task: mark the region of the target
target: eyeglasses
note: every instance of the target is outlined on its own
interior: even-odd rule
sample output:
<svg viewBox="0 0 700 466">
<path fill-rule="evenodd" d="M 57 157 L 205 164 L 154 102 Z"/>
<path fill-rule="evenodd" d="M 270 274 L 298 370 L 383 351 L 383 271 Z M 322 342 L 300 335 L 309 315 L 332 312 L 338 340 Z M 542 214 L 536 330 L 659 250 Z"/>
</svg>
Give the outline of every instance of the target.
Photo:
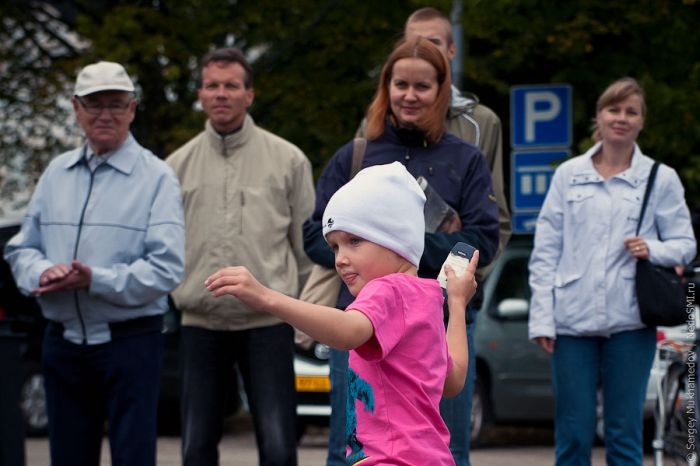
<svg viewBox="0 0 700 466">
<path fill-rule="evenodd" d="M 75 96 L 87 113 L 92 116 L 98 116 L 102 113 L 103 109 L 107 109 L 112 116 L 122 116 L 126 114 L 133 99 L 130 99 L 125 102 L 112 102 L 107 105 L 103 105 L 98 103 L 87 101 L 78 96 Z"/>
</svg>

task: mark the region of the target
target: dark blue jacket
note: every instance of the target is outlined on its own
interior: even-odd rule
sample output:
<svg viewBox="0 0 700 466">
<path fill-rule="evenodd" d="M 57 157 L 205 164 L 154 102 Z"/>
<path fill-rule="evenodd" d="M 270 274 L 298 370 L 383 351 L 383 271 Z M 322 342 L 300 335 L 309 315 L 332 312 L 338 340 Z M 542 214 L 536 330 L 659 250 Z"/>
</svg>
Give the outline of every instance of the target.
<svg viewBox="0 0 700 466">
<path fill-rule="evenodd" d="M 413 176 L 424 176 L 441 197 L 459 213 L 463 227 L 461 231 L 453 233 L 425 233 L 425 248 L 418 271 L 418 276 L 436 278 L 441 266 L 454 244 L 460 241 L 466 242 L 480 251 L 480 266 L 488 265 L 494 257 L 498 246 L 499 236 L 498 209 L 492 189 L 491 177 L 483 156 L 475 146 L 446 132 L 436 144 L 427 144 L 421 132 L 396 128 L 387 123 L 384 135 L 375 140 L 368 141 L 362 167 L 391 163 L 397 161 L 402 162 Z M 351 166 L 353 145 L 351 141 L 339 149 L 329 161 L 317 183 L 315 211 L 304 226 L 304 245 L 306 253 L 315 262 L 334 269 L 334 256 L 324 239 L 321 225 L 323 213 L 331 196 L 348 181 Z M 338 308 L 345 308 L 353 299 L 344 286 L 338 301 Z"/>
</svg>

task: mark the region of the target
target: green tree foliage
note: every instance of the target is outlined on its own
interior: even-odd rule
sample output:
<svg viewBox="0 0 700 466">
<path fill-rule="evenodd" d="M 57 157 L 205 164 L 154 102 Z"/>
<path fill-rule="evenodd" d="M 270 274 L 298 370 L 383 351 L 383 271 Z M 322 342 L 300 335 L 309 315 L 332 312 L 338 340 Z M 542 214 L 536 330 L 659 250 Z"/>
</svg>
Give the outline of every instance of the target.
<svg viewBox="0 0 700 466">
<path fill-rule="evenodd" d="M 416 7 L 412 3 L 395 1 L 373 2 L 351 1 L 298 1 L 294 8 L 280 8 L 276 1 L 262 0 L 264 7 L 260 8 L 260 1 L 252 2 L 243 9 L 245 17 L 258 19 L 252 39 L 257 43 L 265 43 L 268 49 L 254 65 L 259 77 L 256 84 L 257 96 L 253 111 L 257 122 L 301 146 L 312 161 L 317 172 L 340 146 L 352 138 L 376 88 L 376 79 L 382 63 L 400 35 L 403 20 Z M 284 25 L 296 25 L 292 29 Z"/>
<path fill-rule="evenodd" d="M 0 4 L 0 200 L 0 215 L 5 210 L 20 207 L 25 203 L 36 179 L 53 155 L 78 141 L 78 130 L 70 119 L 71 111 L 69 98 L 72 82 L 61 72 L 56 72 L 55 63 L 61 58 L 77 56 L 84 46 L 61 18 L 61 12 L 45 3 L 11 1 Z M 63 126 L 57 126 L 55 122 L 68 122 Z"/>
<path fill-rule="evenodd" d="M 256 98 L 251 112 L 258 124 L 299 145 L 311 159 L 317 174 L 340 145 L 350 140 L 374 92 L 381 64 L 400 35 L 407 14 L 426 3 L 448 13 L 451 0 L 432 1 L 290 0 L 159 0 L 120 2 L 114 0 L 12 1 L 0 5 L 0 109 L 0 127 L 3 131 L 0 158 L 3 167 L 20 156 L 33 161 L 27 170 L 34 177 L 50 157 L 60 152 L 70 139 L 57 138 L 51 123 L 69 121 L 70 106 L 66 104 L 76 72 L 81 66 L 99 59 L 122 62 L 139 84 L 141 101 L 133 130 L 138 140 L 163 157 L 203 129 L 204 115 L 196 107 L 198 58 L 213 47 L 238 45 L 250 56 L 254 66 Z M 649 115 L 639 142 L 645 152 L 668 163 L 681 173 L 692 205 L 700 202 L 700 37 L 693 28 L 700 23 L 700 11 L 697 0 L 578 0 L 567 2 L 545 0 L 464 0 L 462 19 L 465 35 L 464 88 L 475 92 L 502 117 L 505 138 L 509 136 L 509 86 L 517 84 L 563 82 L 573 85 L 575 152 L 590 146 L 590 126 L 597 96 L 613 80 L 627 75 L 638 78 L 647 92 Z M 27 138 L 19 137 L 21 127 L 40 143 L 27 149 Z"/>
<path fill-rule="evenodd" d="M 256 98 L 251 112 L 259 124 L 302 147 L 318 170 L 338 147 L 352 137 L 375 87 L 373 76 L 398 37 L 403 19 L 417 6 L 413 3 L 390 1 L 375 4 L 359 1 L 330 1 L 296 0 L 285 2 L 266 0 L 208 0 L 183 2 L 78 2 L 76 31 L 91 42 L 90 50 L 80 58 L 84 64 L 101 58 L 124 63 L 136 78 L 141 89 L 140 111 L 133 128 L 139 140 L 164 157 L 202 129 L 205 115 L 194 111 L 198 76 L 197 63 L 205 52 L 217 46 L 236 45 L 251 56 L 255 73 Z"/>
<path fill-rule="evenodd" d="M 466 0 L 464 10 L 464 25 L 468 39 L 467 60 L 465 67 L 467 80 L 497 112 L 508 126 L 508 88 L 513 84 L 569 82 L 574 88 L 574 134 L 576 151 L 580 152 L 591 146 L 590 132 L 597 97 L 613 81 L 624 76 L 636 77 L 644 87 L 649 111 L 639 143 L 643 151 L 677 169 L 683 178 L 690 205 L 697 205 L 700 200 L 700 37 L 695 30 L 700 21 L 700 6 L 696 0 L 583 0 L 568 2 L 545 0 Z"/>
</svg>

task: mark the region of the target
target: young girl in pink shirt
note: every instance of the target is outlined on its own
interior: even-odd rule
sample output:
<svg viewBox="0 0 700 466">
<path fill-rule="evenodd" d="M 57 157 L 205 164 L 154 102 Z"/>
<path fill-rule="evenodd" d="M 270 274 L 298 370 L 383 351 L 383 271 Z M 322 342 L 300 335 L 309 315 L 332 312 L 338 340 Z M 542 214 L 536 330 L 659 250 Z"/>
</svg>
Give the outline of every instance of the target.
<svg viewBox="0 0 700 466">
<path fill-rule="evenodd" d="M 297 300 L 262 285 L 243 267 L 226 267 L 206 279 L 205 286 L 217 297 L 230 295 L 256 310 L 273 314 L 321 342 L 338 349 L 351 350 L 348 393 L 348 464 L 377 465 L 455 465 L 449 450 L 449 433 L 439 414 L 439 402 L 442 396 L 455 396 L 464 385 L 468 362 L 465 317 L 465 310 L 476 289 L 474 274 L 478 261 L 478 250 L 473 256 L 465 273 L 459 277 L 447 266 L 447 291 L 450 323 L 445 334 L 443 319 L 443 294 L 437 280 L 417 277 L 417 269 L 424 246 L 423 210 L 425 197 L 417 182 L 399 162 L 365 168 L 331 197 L 323 216 L 323 234 L 335 254 L 336 270 L 356 298 L 345 312 Z"/>
</svg>

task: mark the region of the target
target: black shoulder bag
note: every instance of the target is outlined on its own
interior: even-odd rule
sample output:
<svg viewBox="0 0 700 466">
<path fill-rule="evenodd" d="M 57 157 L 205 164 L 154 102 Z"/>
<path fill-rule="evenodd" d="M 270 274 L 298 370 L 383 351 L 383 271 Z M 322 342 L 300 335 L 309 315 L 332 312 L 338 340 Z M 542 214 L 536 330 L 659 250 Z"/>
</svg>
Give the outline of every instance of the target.
<svg viewBox="0 0 700 466">
<path fill-rule="evenodd" d="M 636 265 L 636 278 L 635 285 L 641 320 L 646 326 L 674 326 L 684 324 L 687 320 L 685 301 L 685 288 L 680 278 L 672 267 L 663 267 L 652 264 L 649 260 L 639 259 Z M 659 165 L 658 161 L 653 165 L 648 179 L 635 236 L 639 236 L 640 229 L 644 215 Z"/>
</svg>

